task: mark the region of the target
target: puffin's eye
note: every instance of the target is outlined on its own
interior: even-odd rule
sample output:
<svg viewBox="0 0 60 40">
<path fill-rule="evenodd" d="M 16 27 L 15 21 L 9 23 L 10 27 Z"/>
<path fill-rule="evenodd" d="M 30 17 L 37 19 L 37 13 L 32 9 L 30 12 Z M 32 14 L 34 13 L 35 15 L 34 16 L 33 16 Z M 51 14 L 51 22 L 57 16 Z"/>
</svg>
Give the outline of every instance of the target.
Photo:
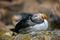
<svg viewBox="0 0 60 40">
<path fill-rule="evenodd" d="M 33 16 L 36 17 L 37 17 L 37 15 Z"/>
<path fill-rule="evenodd" d="M 16 20 L 17 23 L 19 20 Z"/>
</svg>

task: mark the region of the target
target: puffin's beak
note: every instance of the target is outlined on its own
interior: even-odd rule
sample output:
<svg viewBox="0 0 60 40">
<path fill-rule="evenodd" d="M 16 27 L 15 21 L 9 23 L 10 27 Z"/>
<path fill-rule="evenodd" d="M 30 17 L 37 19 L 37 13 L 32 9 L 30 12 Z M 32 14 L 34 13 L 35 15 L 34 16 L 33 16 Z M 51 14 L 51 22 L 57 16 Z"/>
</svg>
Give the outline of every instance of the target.
<svg viewBox="0 0 60 40">
<path fill-rule="evenodd" d="M 48 16 L 44 13 L 41 14 L 41 15 L 43 19 L 48 19 Z"/>
<path fill-rule="evenodd" d="M 16 20 L 14 15 L 13 17 L 12 15 L 11 21 L 12 19 L 12 22 Z"/>
</svg>

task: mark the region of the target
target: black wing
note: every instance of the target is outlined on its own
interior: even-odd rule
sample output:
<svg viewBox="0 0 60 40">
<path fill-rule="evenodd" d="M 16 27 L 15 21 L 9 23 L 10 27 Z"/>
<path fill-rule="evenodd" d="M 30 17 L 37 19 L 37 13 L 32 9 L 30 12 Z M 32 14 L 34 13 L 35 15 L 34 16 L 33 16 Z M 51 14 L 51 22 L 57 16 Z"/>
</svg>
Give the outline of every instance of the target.
<svg viewBox="0 0 60 40">
<path fill-rule="evenodd" d="M 11 31 L 18 33 L 19 33 L 19 30 L 22 29 L 29 27 L 29 24 L 25 23 L 27 22 L 28 19 L 29 21 L 29 17 L 33 16 L 30 14 L 22 13 L 19 15 L 22 15 L 22 20 L 21 21 L 17 23 L 14 29 L 11 29 Z"/>
</svg>

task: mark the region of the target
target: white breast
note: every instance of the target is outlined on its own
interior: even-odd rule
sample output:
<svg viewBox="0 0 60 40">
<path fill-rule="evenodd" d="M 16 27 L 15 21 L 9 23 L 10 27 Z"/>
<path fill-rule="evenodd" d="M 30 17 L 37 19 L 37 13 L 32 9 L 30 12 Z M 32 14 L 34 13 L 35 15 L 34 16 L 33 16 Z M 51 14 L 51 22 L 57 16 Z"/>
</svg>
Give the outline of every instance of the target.
<svg viewBox="0 0 60 40">
<path fill-rule="evenodd" d="M 33 30 L 47 30 L 48 28 L 48 22 L 45 18 L 44 21 L 44 22 L 40 24 L 36 24 L 36 25 L 29 27 Z"/>
</svg>

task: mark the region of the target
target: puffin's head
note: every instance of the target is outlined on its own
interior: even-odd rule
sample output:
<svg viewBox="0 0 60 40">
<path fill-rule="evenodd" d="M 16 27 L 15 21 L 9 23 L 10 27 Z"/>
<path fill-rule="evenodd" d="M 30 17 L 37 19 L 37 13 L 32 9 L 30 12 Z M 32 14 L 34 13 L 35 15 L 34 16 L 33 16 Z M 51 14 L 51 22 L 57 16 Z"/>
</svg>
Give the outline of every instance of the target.
<svg viewBox="0 0 60 40">
<path fill-rule="evenodd" d="M 13 15 L 12 18 L 12 24 L 15 25 L 22 19 L 22 16 L 18 15 Z"/>
<path fill-rule="evenodd" d="M 43 20 L 48 18 L 48 16 L 44 13 L 35 13 L 37 14 L 33 14 L 32 18 L 31 18 L 33 22 L 39 23 L 45 21 Z"/>
</svg>

